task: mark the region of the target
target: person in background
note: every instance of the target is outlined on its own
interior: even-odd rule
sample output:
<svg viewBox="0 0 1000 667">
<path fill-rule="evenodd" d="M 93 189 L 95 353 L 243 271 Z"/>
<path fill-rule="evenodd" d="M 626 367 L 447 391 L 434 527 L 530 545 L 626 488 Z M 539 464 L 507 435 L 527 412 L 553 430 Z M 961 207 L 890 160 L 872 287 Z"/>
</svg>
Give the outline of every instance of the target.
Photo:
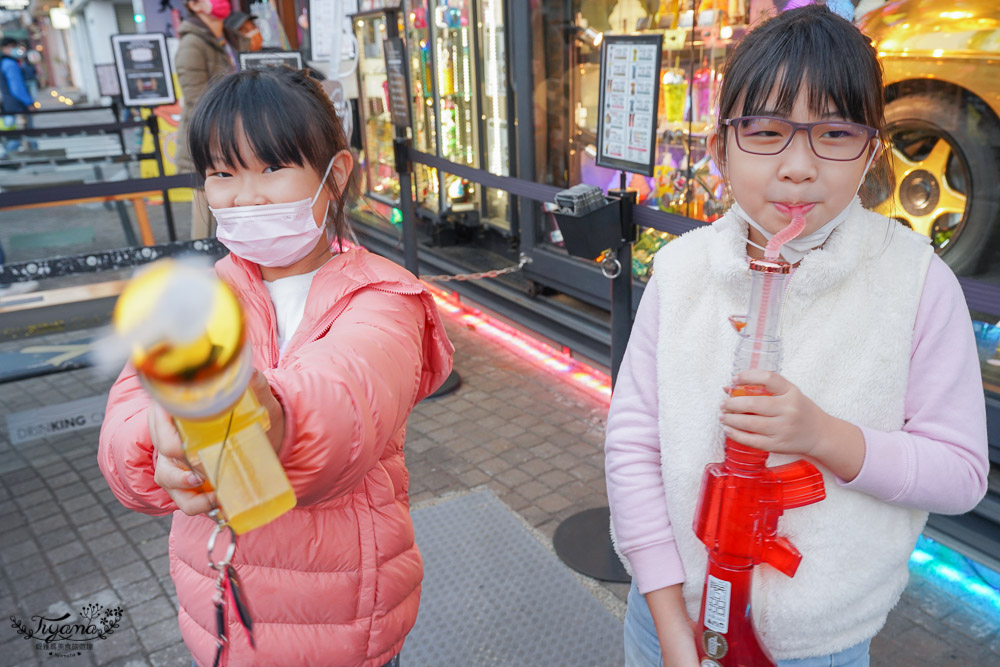
<svg viewBox="0 0 1000 667">
<path fill-rule="evenodd" d="M 241 11 L 234 11 L 224 20 L 224 27 L 227 40 L 232 48 L 238 52 L 255 52 L 261 50 L 263 43 L 263 38 L 255 22 L 257 17 Z"/>
<path fill-rule="evenodd" d="M 22 74 L 27 88 L 32 98 L 37 98 L 39 87 L 37 77 L 37 69 L 36 64 L 40 61 L 40 57 L 36 50 L 30 49 L 25 43 L 25 56 L 21 63 Z"/>
<path fill-rule="evenodd" d="M 182 96 L 183 106 L 177 136 L 177 149 L 175 161 L 179 173 L 189 173 L 195 171 L 187 138 L 190 119 L 198 102 L 212 80 L 216 77 L 234 72 L 235 64 L 231 48 L 224 37 L 224 21 L 231 12 L 229 3 L 224 0 L 189 0 L 185 5 L 188 15 L 181 23 L 179 29 L 179 41 L 174 61 Z M 195 189 L 192 204 L 191 238 L 203 238 L 215 235 L 215 227 L 203 189 Z M 170 0 L 163 0 L 166 6 Z"/>
<path fill-rule="evenodd" d="M 34 100 L 26 85 L 20 60 L 26 56 L 26 51 L 15 38 L 5 37 L 0 42 L 0 108 L 0 112 L 9 117 L 4 119 L 4 126 L 8 128 L 13 127 L 16 121 L 16 115 L 28 112 L 34 105 Z M 21 149 L 21 138 L 7 140 L 4 147 L 7 153 Z M 31 127 L 30 119 L 25 122 L 25 127 Z"/>
</svg>

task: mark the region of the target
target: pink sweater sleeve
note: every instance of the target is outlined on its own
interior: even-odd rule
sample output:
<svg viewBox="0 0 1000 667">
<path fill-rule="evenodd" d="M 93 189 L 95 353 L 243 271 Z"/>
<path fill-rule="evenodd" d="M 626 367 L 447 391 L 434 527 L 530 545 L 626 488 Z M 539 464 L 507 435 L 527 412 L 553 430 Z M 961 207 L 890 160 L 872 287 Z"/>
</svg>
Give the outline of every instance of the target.
<svg viewBox="0 0 1000 667">
<path fill-rule="evenodd" d="M 944 514 L 960 514 L 973 509 L 985 494 L 989 467 L 985 407 L 981 373 L 968 309 L 959 283 L 947 265 L 935 255 L 929 267 L 914 327 L 909 380 L 905 401 L 905 423 L 901 431 L 884 432 L 862 427 L 866 445 L 865 459 L 857 477 L 849 483 L 839 480 L 843 486 L 864 492 L 889 503 Z"/>
<path fill-rule="evenodd" d="M 656 343 L 658 335 L 658 301 L 655 277 L 645 289 L 632 330 L 629 344 L 616 380 L 608 417 L 605 448 L 605 468 L 610 509 L 618 548 L 629 561 L 639 590 L 642 594 L 685 581 L 685 575 L 669 521 L 661 471 L 656 373 Z"/>
</svg>

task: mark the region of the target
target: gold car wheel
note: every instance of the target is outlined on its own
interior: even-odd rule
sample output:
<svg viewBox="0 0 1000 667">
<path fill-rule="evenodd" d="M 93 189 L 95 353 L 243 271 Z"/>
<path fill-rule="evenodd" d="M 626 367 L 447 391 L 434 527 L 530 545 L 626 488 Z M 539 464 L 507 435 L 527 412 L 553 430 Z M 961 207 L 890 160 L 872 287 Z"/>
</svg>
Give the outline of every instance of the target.
<svg viewBox="0 0 1000 667">
<path fill-rule="evenodd" d="M 916 231 L 930 237 L 935 246 L 943 251 L 964 226 L 968 200 L 967 195 L 949 183 L 949 170 L 966 171 L 947 138 L 932 133 L 920 133 L 915 138 L 910 130 L 894 134 L 892 151 L 895 180 L 892 195 L 876 207 L 877 212 L 899 219 Z M 968 182 L 967 174 L 962 173 L 960 179 L 964 183 Z"/>
</svg>

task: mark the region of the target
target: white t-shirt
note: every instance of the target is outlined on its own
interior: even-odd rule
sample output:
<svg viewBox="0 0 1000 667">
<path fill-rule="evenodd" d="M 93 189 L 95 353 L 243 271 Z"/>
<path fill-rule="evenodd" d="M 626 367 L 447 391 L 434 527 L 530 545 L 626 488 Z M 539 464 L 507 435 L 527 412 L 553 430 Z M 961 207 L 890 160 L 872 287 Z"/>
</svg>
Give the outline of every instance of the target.
<svg viewBox="0 0 1000 667">
<path fill-rule="evenodd" d="M 294 335 L 304 315 L 304 310 L 312 280 L 320 269 L 309 273 L 285 277 L 272 281 L 264 281 L 265 286 L 269 292 L 276 316 L 279 353 L 279 359 L 283 355 L 288 343 Z"/>
</svg>

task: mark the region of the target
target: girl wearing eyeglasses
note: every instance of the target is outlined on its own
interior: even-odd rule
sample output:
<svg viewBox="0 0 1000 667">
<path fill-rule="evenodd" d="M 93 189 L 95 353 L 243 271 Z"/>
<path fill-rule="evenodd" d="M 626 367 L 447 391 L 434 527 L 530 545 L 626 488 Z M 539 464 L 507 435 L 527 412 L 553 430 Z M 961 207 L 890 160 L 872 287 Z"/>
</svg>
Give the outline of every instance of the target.
<svg viewBox="0 0 1000 667">
<path fill-rule="evenodd" d="M 754 569 L 753 620 L 764 644 L 781 667 L 869 665 L 869 644 L 906 587 L 908 559 L 929 512 L 956 514 L 971 510 L 985 494 L 988 466 L 984 397 L 969 313 L 957 280 L 924 237 L 864 207 L 870 172 L 885 173 L 882 70 L 870 41 L 848 22 L 819 5 L 785 12 L 752 30 L 731 53 L 721 87 L 718 129 L 707 143 L 736 201 L 724 218 L 668 244 L 657 255 L 616 384 L 607 425 L 606 474 L 616 545 L 634 576 L 625 623 L 626 664 L 696 667 L 698 660 L 693 619 L 698 619 L 706 569 L 706 549 L 692 529 L 705 464 L 721 460 L 724 437 L 771 453 L 769 466 L 805 457 L 823 472 L 827 499 L 783 514 L 777 528 L 803 555 L 794 579 L 764 565 Z M 746 311 L 749 298 L 748 258 L 760 258 L 769 239 L 788 225 L 796 212 L 805 215 L 805 229 L 781 249 L 793 272 L 784 299 L 782 372 L 752 371 L 730 377 L 736 337 L 726 318 Z M 763 385 L 768 396 L 728 396 L 723 386 Z M 744 664 L 732 655 L 721 658 L 722 665 Z"/>
</svg>

